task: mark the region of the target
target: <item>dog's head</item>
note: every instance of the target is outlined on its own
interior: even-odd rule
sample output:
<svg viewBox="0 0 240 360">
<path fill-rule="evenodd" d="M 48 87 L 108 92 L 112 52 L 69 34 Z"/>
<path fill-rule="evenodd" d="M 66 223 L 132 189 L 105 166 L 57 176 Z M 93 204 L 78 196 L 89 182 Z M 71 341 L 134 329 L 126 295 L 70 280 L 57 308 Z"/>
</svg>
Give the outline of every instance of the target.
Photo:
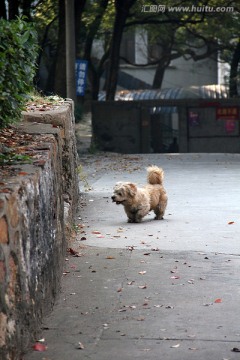
<svg viewBox="0 0 240 360">
<path fill-rule="evenodd" d="M 112 197 L 112 201 L 116 203 L 117 205 L 127 203 L 136 195 L 137 189 L 136 185 L 132 183 L 126 182 L 117 182 L 114 188 L 114 192 Z"/>
</svg>

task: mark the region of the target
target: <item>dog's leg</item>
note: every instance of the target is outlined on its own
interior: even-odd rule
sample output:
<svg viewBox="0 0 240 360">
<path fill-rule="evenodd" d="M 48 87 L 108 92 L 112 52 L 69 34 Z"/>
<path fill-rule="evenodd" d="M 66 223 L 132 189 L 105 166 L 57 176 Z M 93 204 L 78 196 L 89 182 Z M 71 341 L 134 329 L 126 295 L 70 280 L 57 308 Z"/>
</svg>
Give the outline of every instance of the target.
<svg viewBox="0 0 240 360">
<path fill-rule="evenodd" d="M 128 217 L 128 222 L 131 223 L 140 223 L 142 221 L 143 215 L 140 210 L 135 209 L 131 209 L 131 211 L 128 211 L 126 212 Z"/>
<path fill-rule="evenodd" d="M 167 207 L 167 203 L 168 199 L 166 194 L 164 194 L 161 199 L 160 203 L 158 205 L 154 210 L 154 211 L 156 215 L 155 219 L 158 220 L 162 220 L 165 213 L 166 207 Z"/>
<path fill-rule="evenodd" d="M 155 215 L 155 220 L 162 220 L 163 218 L 164 212 L 161 208 L 161 207 L 160 203 L 154 210 L 154 212 L 156 216 Z"/>
<path fill-rule="evenodd" d="M 137 213 L 135 217 L 135 221 L 136 223 L 140 223 L 141 222 L 143 217 L 139 214 Z"/>
<path fill-rule="evenodd" d="M 132 212 L 127 214 L 128 216 L 128 222 L 131 223 L 140 223 L 142 221 L 142 217 L 139 213 L 135 212 L 134 213 Z"/>
<path fill-rule="evenodd" d="M 129 208 L 124 207 L 124 209 L 126 213 L 128 218 L 128 222 L 131 223 L 137 222 L 135 221 L 136 211 L 130 211 Z"/>
<path fill-rule="evenodd" d="M 139 207 L 135 215 L 135 222 L 140 223 L 145 216 L 149 213 L 150 209 L 150 207 L 149 202 L 147 205 Z"/>
</svg>

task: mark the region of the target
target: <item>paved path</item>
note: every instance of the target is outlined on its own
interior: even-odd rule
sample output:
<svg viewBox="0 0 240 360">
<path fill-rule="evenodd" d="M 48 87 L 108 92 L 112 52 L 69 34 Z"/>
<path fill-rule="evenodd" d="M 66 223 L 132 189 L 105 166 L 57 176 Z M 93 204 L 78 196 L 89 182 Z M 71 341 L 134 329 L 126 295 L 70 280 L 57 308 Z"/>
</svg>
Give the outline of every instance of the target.
<svg viewBox="0 0 240 360">
<path fill-rule="evenodd" d="M 82 154 L 82 191 L 79 214 L 76 224 L 79 230 L 76 239 L 69 245 L 79 256 L 67 255 L 61 293 L 53 312 L 44 322 L 42 335 L 48 348 L 45 352 L 30 352 L 24 360 L 73 360 L 81 359 L 100 360 L 155 359 L 180 360 L 197 359 L 208 360 L 239 359 L 240 339 L 240 282 L 239 278 L 240 262 L 240 195 L 239 180 L 240 176 L 239 155 L 188 154 L 182 155 L 162 155 L 158 154 L 138 155 L 101 154 L 92 156 Z M 128 224 L 122 206 L 115 205 L 110 199 L 114 182 L 124 180 L 134 181 L 140 185 L 145 183 L 146 174 L 145 167 L 152 164 L 162 166 L 165 171 L 165 185 L 169 198 L 169 203 L 164 221 L 153 221 L 153 214 L 148 215 L 141 224 Z"/>
</svg>

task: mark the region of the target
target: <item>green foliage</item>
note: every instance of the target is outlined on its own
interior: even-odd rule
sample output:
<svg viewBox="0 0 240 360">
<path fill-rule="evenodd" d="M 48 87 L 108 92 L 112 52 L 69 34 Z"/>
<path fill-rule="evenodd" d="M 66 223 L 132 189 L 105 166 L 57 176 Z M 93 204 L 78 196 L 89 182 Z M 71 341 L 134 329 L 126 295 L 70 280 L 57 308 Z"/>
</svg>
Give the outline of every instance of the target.
<svg viewBox="0 0 240 360">
<path fill-rule="evenodd" d="M 7 165 L 13 165 L 21 163 L 30 163 L 31 161 L 31 157 L 27 155 L 23 154 L 17 154 L 13 152 L 8 152 L 10 153 L 0 153 L 0 166 Z"/>
<path fill-rule="evenodd" d="M 27 95 L 33 88 L 33 78 L 35 74 L 36 66 L 36 59 L 38 50 L 37 41 L 37 34 L 32 24 L 27 22 L 22 18 L 17 18 L 16 20 L 8 21 L 0 18 L 0 127 L 6 126 L 18 120 L 21 116 L 21 112 L 24 108 L 25 101 L 27 100 Z"/>
<path fill-rule="evenodd" d="M 44 51 L 45 46 L 50 50 L 50 54 L 44 53 L 44 57 L 45 56 L 49 62 L 54 61 L 54 57 L 51 56 L 52 52 L 56 50 L 58 37 L 58 23 L 57 18 L 59 13 L 58 4 L 58 0 L 47 0 L 43 1 L 39 1 L 37 6 L 35 10 L 34 17 L 34 21 L 35 25 L 38 35 L 38 40 L 41 45 L 41 50 Z"/>
</svg>

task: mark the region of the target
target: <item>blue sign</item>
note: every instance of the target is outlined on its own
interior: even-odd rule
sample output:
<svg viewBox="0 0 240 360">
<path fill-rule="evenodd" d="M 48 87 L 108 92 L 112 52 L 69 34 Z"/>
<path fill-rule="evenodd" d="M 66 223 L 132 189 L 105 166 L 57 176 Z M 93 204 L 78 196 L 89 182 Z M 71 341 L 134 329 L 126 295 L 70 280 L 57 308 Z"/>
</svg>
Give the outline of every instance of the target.
<svg viewBox="0 0 240 360">
<path fill-rule="evenodd" d="M 86 79 L 88 63 L 86 60 L 83 60 L 77 59 L 75 63 L 76 84 L 76 92 L 77 96 L 84 96 L 85 92 L 86 83 Z"/>
</svg>

